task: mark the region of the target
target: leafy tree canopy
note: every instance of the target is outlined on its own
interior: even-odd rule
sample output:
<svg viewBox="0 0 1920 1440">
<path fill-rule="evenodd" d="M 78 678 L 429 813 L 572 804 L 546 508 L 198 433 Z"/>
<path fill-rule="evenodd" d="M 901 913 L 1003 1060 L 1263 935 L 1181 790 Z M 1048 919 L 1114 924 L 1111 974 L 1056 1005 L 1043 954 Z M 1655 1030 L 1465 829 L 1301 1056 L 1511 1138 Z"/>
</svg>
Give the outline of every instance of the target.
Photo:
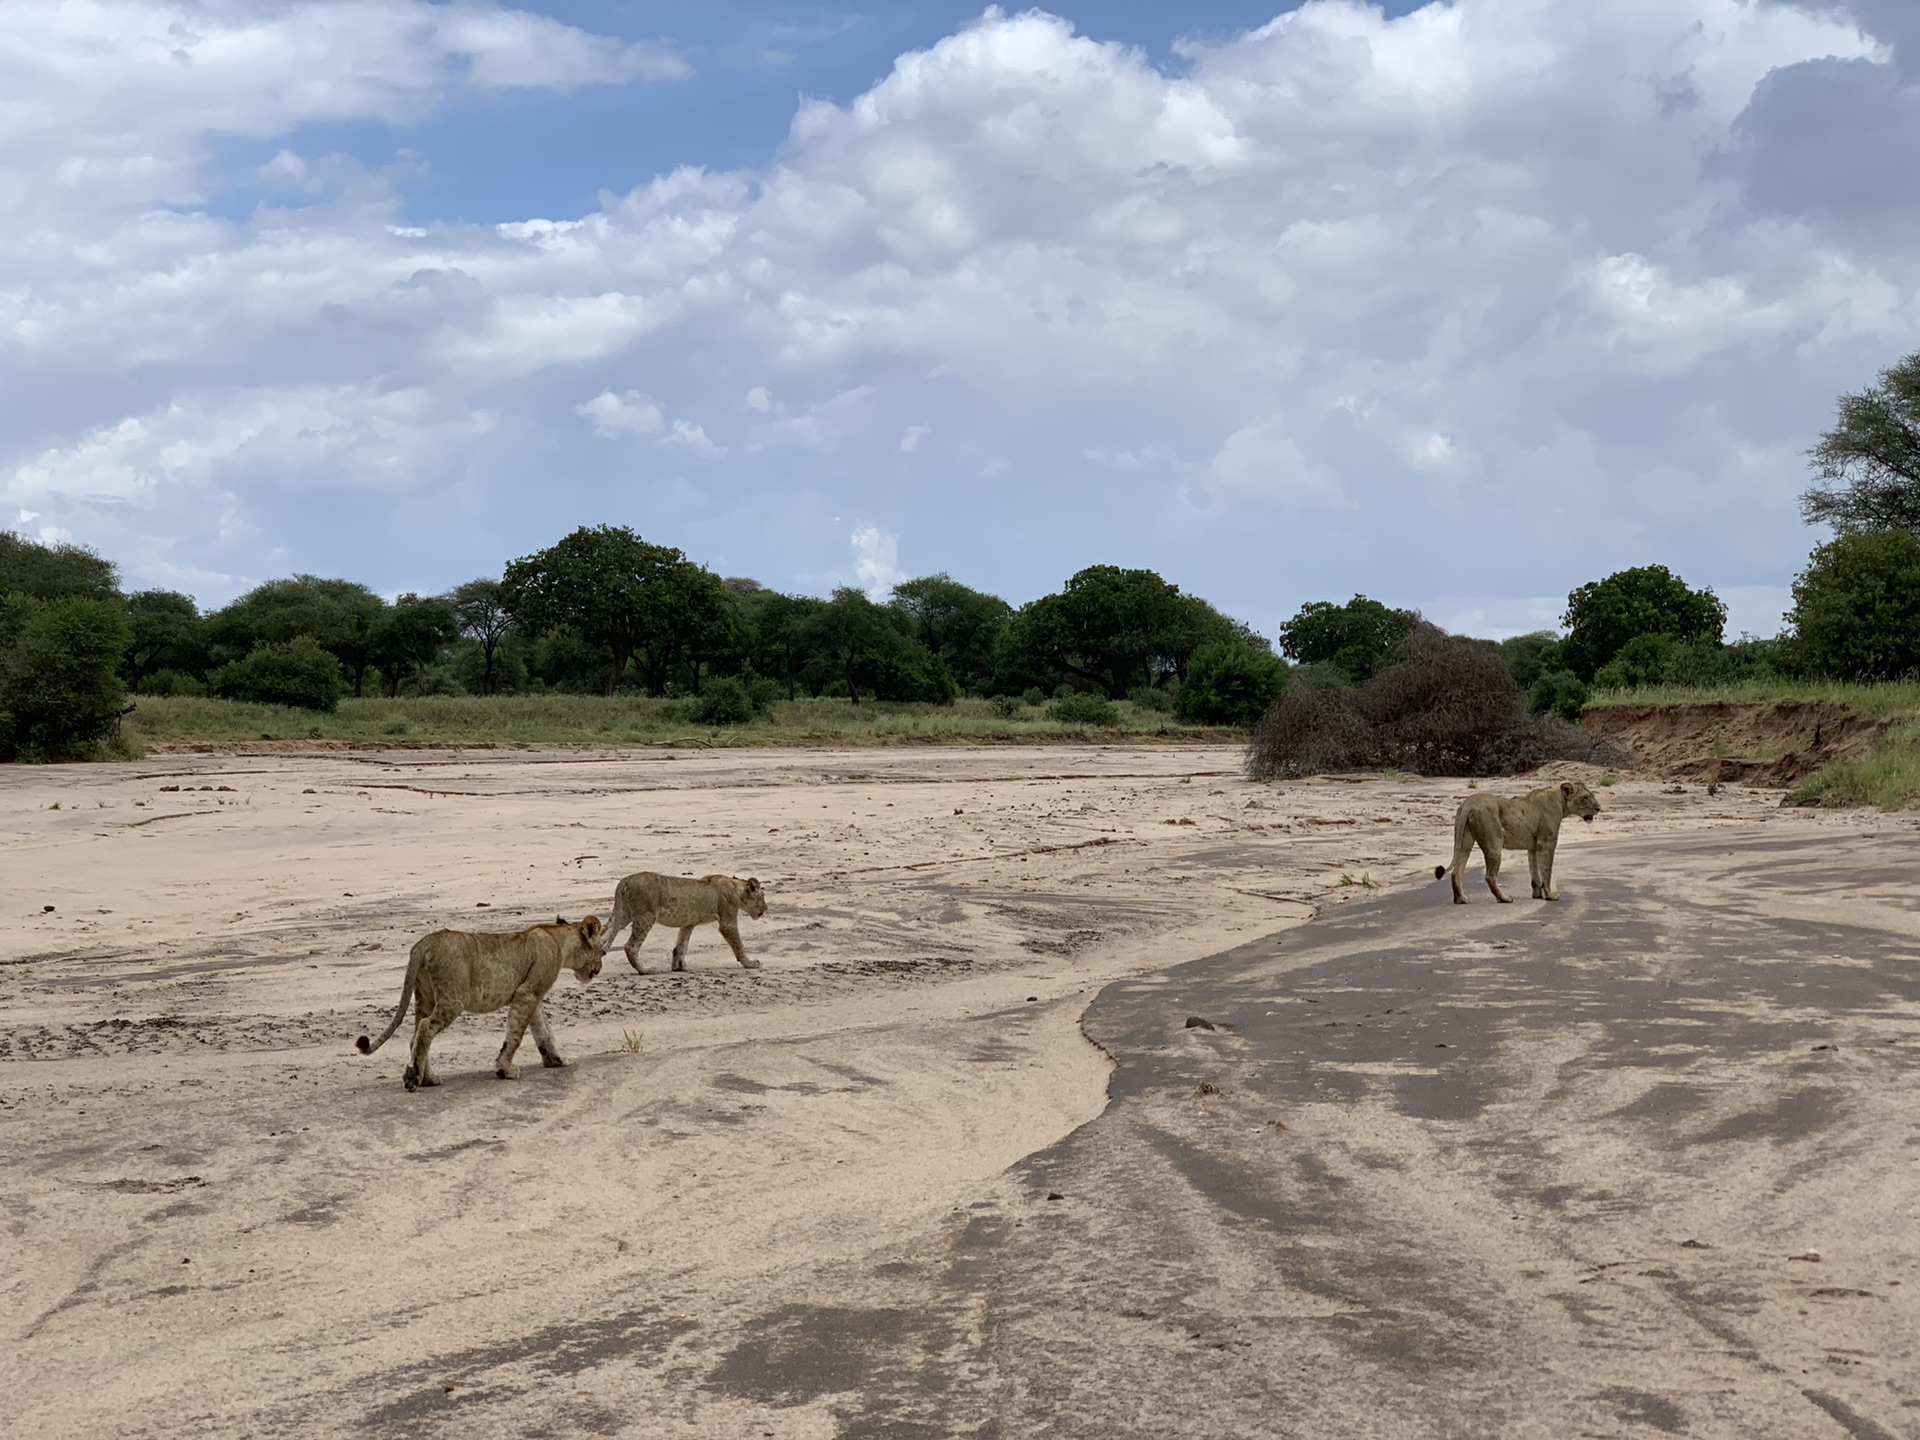
<svg viewBox="0 0 1920 1440">
<path fill-rule="evenodd" d="M 9 532 L 0 531 L 0 595 L 15 593 L 43 600 L 69 596 L 117 600 L 119 596 L 116 567 L 87 549 L 69 544 L 44 545 Z"/>
<path fill-rule="evenodd" d="M 350 679 L 355 696 L 362 694 L 365 673 L 373 663 L 376 635 L 387 606 L 382 598 L 358 582 L 305 575 L 264 583 L 209 617 L 208 635 L 223 658 L 236 659 L 262 644 L 282 644 L 304 635 L 332 654 Z"/>
<path fill-rule="evenodd" d="M 134 689 L 138 690 L 144 678 L 164 667 L 191 674 L 205 668 L 205 628 L 193 597 L 177 592 L 150 589 L 128 596 L 126 606 L 132 632 L 123 667 Z"/>
<path fill-rule="evenodd" d="M 909 631 L 932 654 L 941 658 L 961 689 L 976 694 L 990 684 L 998 653 L 1013 612 L 1008 602 L 955 581 L 945 572 L 900 583 L 892 592 L 891 606 L 906 619 Z"/>
<path fill-rule="evenodd" d="M 1840 396 L 1836 423 L 1809 454 L 1818 481 L 1801 496 L 1802 513 L 1809 523 L 1826 523 L 1843 534 L 1892 529 L 1920 530 L 1920 354 L 1916 352 L 1881 373 L 1878 383 L 1861 393 Z"/>
<path fill-rule="evenodd" d="M 1096 564 L 1073 575 L 1061 592 L 1032 602 L 1014 615 L 1007 640 L 1012 672 L 1041 679 L 1048 668 L 1099 686 L 1113 699 L 1124 698 L 1136 684 L 1149 684 L 1159 677 L 1184 674 L 1193 652 L 1208 642 L 1236 642 L 1264 649 L 1266 642 L 1196 597 L 1187 596 L 1153 571 Z"/>
<path fill-rule="evenodd" d="M 1329 602 L 1310 602 L 1280 628 L 1281 650 L 1300 664 L 1328 664 L 1352 683 L 1361 683 L 1383 666 L 1419 622 L 1413 611 L 1392 608 L 1357 593 L 1347 604 L 1337 606 Z"/>
<path fill-rule="evenodd" d="M 1562 623 L 1569 630 L 1560 655 L 1568 669 L 1587 682 L 1630 641 L 1639 636 L 1662 634 L 1681 640 L 1721 641 L 1726 615 L 1725 605 L 1708 589 L 1693 590 L 1664 566 L 1656 565 L 1624 570 L 1578 588 L 1570 594 Z"/>
<path fill-rule="evenodd" d="M 1792 637 L 1786 648 L 1793 667 L 1805 673 L 1853 682 L 1874 682 L 1920 675 L 1920 540 L 1911 531 L 1900 529 L 1874 533 L 1846 534 L 1815 550 L 1806 569 L 1793 585 Z"/>
<path fill-rule="evenodd" d="M 512 628 L 512 618 L 504 603 L 501 582 L 481 577 L 459 586 L 447 597 L 453 607 L 460 632 L 473 640 L 479 647 L 481 657 L 480 694 L 490 695 L 496 691 L 499 652 Z"/>
<path fill-rule="evenodd" d="M 676 548 L 650 544 L 626 527 L 604 525 L 577 529 L 551 547 L 509 563 L 503 577 L 501 599 L 519 627 L 535 635 L 557 628 L 569 629 L 607 656 L 605 692 L 611 694 L 637 654 L 652 689 L 662 689 L 671 668 L 689 652 L 711 644 L 731 619 L 735 602 L 721 581 Z"/>
</svg>

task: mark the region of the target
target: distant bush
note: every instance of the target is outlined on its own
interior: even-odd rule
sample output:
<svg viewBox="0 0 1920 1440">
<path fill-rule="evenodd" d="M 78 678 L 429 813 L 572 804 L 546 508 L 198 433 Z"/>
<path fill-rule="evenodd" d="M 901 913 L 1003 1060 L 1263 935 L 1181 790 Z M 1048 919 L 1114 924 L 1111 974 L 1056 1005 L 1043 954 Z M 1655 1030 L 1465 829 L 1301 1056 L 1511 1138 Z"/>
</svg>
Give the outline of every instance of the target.
<svg viewBox="0 0 1920 1440">
<path fill-rule="evenodd" d="M 989 707 L 996 717 L 1003 720 L 1013 719 L 1028 707 L 1022 698 L 1002 695 L 997 695 L 989 698 Z"/>
<path fill-rule="evenodd" d="M 152 672 L 140 684 L 139 693 L 152 696 L 201 696 L 206 694 L 205 684 L 191 676 L 169 668 Z"/>
<path fill-rule="evenodd" d="M 1551 713 L 1569 722 L 1577 722 L 1590 697 L 1589 687 L 1567 670 L 1544 672 L 1535 679 L 1528 692 L 1528 709 L 1535 714 Z"/>
<path fill-rule="evenodd" d="M 86 758 L 113 731 L 126 706 L 125 691 L 117 671 L 132 634 L 123 603 L 116 594 L 110 598 L 72 594 L 44 600 L 18 592 L 0 601 L 0 760 L 58 761 Z"/>
<path fill-rule="evenodd" d="M 1258 779 L 1334 770 L 1394 767 L 1426 775 L 1492 775 L 1517 773 L 1553 759 L 1593 759 L 1599 754 L 1595 742 L 1556 716 L 1529 714 L 1502 656 L 1492 648 L 1459 643 L 1425 626 L 1402 645 L 1405 658 L 1378 671 L 1359 689 L 1347 689 L 1320 675 L 1298 676 L 1258 724 L 1247 757 L 1248 774 Z"/>
<path fill-rule="evenodd" d="M 1156 713 L 1170 713 L 1174 711 L 1180 687 L 1176 682 L 1156 686 L 1150 685 L 1135 686 L 1128 693 L 1126 699 L 1138 709 Z"/>
<path fill-rule="evenodd" d="M 742 724 L 752 720 L 756 712 L 749 689 L 737 679 L 721 678 L 707 681 L 702 694 L 692 711 L 695 723 L 711 726 Z"/>
<path fill-rule="evenodd" d="M 1046 691 L 1036 685 L 1028 688 L 1021 697 L 1026 705 L 1033 707 L 1038 707 L 1046 703 L 1048 696 Z"/>
<path fill-rule="evenodd" d="M 257 703 L 276 704 L 327 712 L 335 710 L 344 691 L 339 662 L 310 636 L 299 635 L 284 643 L 262 645 L 213 674 L 211 690 L 218 697 Z"/>
<path fill-rule="evenodd" d="M 1089 692 L 1066 695 L 1052 702 L 1048 712 L 1055 721 L 1066 724 L 1082 724 L 1103 727 L 1116 727 L 1120 722 L 1120 714 L 1114 703 L 1101 694 Z"/>
<path fill-rule="evenodd" d="M 1242 726 L 1254 726 L 1285 687 L 1287 676 L 1285 664 L 1270 652 L 1243 645 L 1212 643 L 1197 648 L 1190 659 L 1187 674 L 1175 698 L 1174 713 L 1183 723 Z"/>
</svg>

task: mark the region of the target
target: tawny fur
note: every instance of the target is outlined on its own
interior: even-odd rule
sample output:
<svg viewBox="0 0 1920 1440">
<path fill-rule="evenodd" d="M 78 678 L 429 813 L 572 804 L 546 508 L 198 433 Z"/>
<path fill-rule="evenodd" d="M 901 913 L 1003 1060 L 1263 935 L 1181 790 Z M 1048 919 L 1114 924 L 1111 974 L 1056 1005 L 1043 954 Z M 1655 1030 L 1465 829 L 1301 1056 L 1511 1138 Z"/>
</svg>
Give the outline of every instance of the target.
<svg viewBox="0 0 1920 1440">
<path fill-rule="evenodd" d="M 404 1019 L 410 999 L 415 1002 L 416 1023 L 411 1058 L 402 1078 L 407 1091 L 437 1084 L 429 1067 L 429 1049 L 433 1038 L 464 1013 L 486 1013 L 509 1007 L 505 1040 L 496 1062 L 496 1075 L 504 1080 L 518 1078 L 512 1059 L 525 1031 L 530 1027 L 545 1067 L 560 1067 L 566 1064 L 555 1047 L 542 1002 L 563 968 L 571 969 L 582 984 L 597 976 L 602 966 L 601 925 L 596 915 L 573 923 L 560 919 L 511 934 L 480 934 L 442 929 L 423 937 L 412 948 L 399 1005 L 388 1027 L 376 1041 L 362 1034 L 355 1043 L 362 1053 L 373 1053 L 392 1036 Z"/>
<path fill-rule="evenodd" d="M 1435 866 L 1435 879 L 1451 874 L 1453 903 L 1466 904 L 1460 879 L 1476 842 L 1483 853 L 1488 887 L 1500 903 L 1512 903 L 1498 883 L 1503 847 L 1527 850 L 1533 898 L 1552 902 L 1559 898 L 1552 886 L 1553 861 L 1562 819 L 1573 814 L 1590 823 L 1601 807 L 1585 783 L 1570 781 L 1535 789 L 1520 798 L 1476 794 L 1462 801 L 1456 814 L 1454 852 L 1451 866 Z"/>
<path fill-rule="evenodd" d="M 758 879 L 713 875 L 698 878 L 670 876 L 644 871 L 624 878 L 618 885 L 611 918 L 599 942 L 602 953 L 611 948 L 615 936 L 630 923 L 632 929 L 623 950 L 636 973 L 645 974 L 638 957 L 642 943 L 655 923 L 676 927 L 679 931 L 671 962 L 672 971 L 686 970 L 685 955 L 692 931 L 701 924 L 716 923 L 741 967 L 759 969 L 761 963 L 745 954 L 737 922 L 741 912 L 756 920 L 766 913 L 766 897 Z"/>
</svg>

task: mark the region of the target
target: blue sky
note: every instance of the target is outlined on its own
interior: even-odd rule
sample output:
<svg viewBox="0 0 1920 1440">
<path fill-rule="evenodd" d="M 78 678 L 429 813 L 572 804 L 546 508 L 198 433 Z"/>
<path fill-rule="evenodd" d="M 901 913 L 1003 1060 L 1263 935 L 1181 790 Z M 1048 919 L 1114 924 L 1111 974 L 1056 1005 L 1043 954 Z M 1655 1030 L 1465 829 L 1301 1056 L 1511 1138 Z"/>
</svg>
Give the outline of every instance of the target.
<svg viewBox="0 0 1920 1440">
<path fill-rule="evenodd" d="M 440 4 L 422 0 L 14 0 L 0 17 L 0 198 L 0 524 L 100 548 L 134 585 L 185 589 L 209 605 L 291 571 L 354 576 L 387 592 L 452 586 L 587 523 L 626 523 L 723 571 L 807 592 L 942 571 L 1022 602 L 1095 561 L 1151 566 L 1269 633 L 1303 601 L 1365 592 L 1479 634 L 1551 624 L 1569 588 L 1626 565 L 1663 562 L 1729 600 L 1735 630 L 1773 631 L 1815 534 L 1797 518 L 1805 455 L 1839 395 L 1920 346 L 1918 10 L 1903 0 L 1794 4 L 1781 0 L 1457 0 L 1425 6 L 1092 3 L 1031 13 L 947 4 Z"/>
<path fill-rule="evenodd" d="M 487 223 L 541 216 L 574 216 L 594 207 L 601 190 L 624 191 L 684 165 L 731 171 L 759 167 L 780 149 L 801 96 L 846 104 L 887 74 L 900 54 L 930 46 L 980 16 L 981 5 L 902 0 L 884 4 L 771 4 L 748 0 L 708 0 L 698 5 L 586 0 L 523 7 L 593 33 L 666 45 L 690 67 L 685 79 L 661 85 L 589 86 L 565 92 L 526 89 L 500 96 L 460 96 L 423 121 L 399 126 L 375 123 L 312 126 L 275 140 L 234 147 L 229 159 L 236 203 L 249 199 L 247 174 L 284 144 L 301 151 L 343 151 L 372 167 L 390 166 L 403 151 L 420 158 L 426 171 L 406 192 L 410 216 Z M 1206 0 L 1184 5 L 1118 0 L 1054 7 L 1087 34 L 1140 47 L 1160 66 L 1177 71 L 1182 63 L 1175 47 L 1182 41 L 1217 42 L 1261 25 L 1292 5 Z M 1384 9 L 1396 16 L 1416 7 L 1399 0 Z"/>
</svg>

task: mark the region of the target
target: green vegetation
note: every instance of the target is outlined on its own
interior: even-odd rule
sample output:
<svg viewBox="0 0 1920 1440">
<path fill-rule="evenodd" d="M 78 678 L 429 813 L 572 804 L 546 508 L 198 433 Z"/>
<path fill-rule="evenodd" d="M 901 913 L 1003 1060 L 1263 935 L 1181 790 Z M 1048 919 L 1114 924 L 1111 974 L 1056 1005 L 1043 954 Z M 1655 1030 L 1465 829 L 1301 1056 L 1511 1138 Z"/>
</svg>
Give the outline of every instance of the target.
<svg viewBox="0 0 1920 1440">
<path fill-rule="evenodd" d="M 1632 705 L 1666 705 L 1726 702 L 1834 701 L 1869 716 L 1920 714 L 1920 682 L 1856 684 L 1820 679 L 1797 679 L 1769 675 L 1704 686 L 1658 685 L 1595 692 L 1590 706 Z"/>
<path fill-rule="evenodd" d="M 1920 801 L 1920 716 L 1883 734 L 1871 753 L 1861 759 L 1831 764 L 1803 783 L 1789 796 L 1789 803 L 1846 807 L 1873 805 L 1888 811 L 1903 810 Z"/>
<path fill-rule="evenodd" d="M 692 747 L 721 746 L 1024 743 L 1091 740 L 1237 742 L 1245 737 L 1241 730 L 1178 726 L 1165 715 L 1122 702 L 1114 706 L 1118 728 L 1054 719 L 1046 710 L 1020 705 L 1015 716 L 1000 716 L 990 700 L 966 697 L 948 705 L 821 698 L 777 702 L 749 721 L 721 726 L 703 724 L 694 717 L 698 702 L 645 697 L 547 694 L 491 697 L 457 696 L 344 698 L 334 713 L 189 696 L 139 696 L 124 723 L 129 739 L 144 746 L 236 743 L 269 740 L 448 746 L 472 745 L 648 743 Z"/>
</svg>

